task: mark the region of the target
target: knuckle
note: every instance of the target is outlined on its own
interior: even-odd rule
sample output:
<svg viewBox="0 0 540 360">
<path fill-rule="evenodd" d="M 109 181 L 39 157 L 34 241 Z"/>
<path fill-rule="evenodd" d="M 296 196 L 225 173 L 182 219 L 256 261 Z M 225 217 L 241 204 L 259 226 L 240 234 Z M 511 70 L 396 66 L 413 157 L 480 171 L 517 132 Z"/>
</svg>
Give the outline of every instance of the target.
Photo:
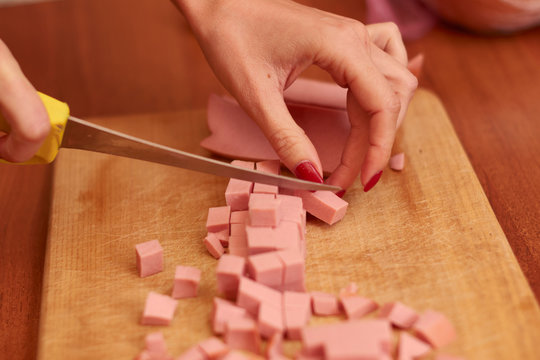
<svg viewBox="0 0 540 360">
<path fill-rule="evenodd" d="M 406 90 L 410 93 L 414 92 L 417 88 L 418 86 L 418 78 L 408 71 L 404 79 L 404 83 Z"/>
<path fill-rule="evenodd" d="M 401 33 L 397 24 L 394 22 L 389 21 L 382 24 L 383 25 L 386 32 L 391 36 L 397 36 L 401 37 Z"/>
</svg>

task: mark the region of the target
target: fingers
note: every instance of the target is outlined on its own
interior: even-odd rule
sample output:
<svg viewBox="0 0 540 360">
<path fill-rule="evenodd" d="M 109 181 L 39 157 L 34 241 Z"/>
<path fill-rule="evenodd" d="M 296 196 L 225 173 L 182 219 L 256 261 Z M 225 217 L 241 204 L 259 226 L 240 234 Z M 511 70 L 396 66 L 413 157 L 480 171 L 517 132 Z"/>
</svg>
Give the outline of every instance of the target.
<svg viewBox="0 0 540 360">
<path fill-rule="evenodd" d="M 10 132 L 0 138 L 0 157 L 11 162 L 22 162 L 31 158 L 37 151 L 50 130 L 47 112 L 36 91 L 26 78 L 5 44 L 0 39 L 0 110 L 10 127 Z"/>
<path fill-rule="evenodd" d="M 263 101 L 252 101 L 248 111 L 253 119 L 255 120 L 279 157 L 282 163 L 298 177 L 306 180 L 318 182 L 323 182 L 323 173 L 321 163 L 315 148 L 300 126 L 299 127 L 291 116 L 284 101 L 282 93 L 277 90 L 266 94 Z"/>
<path fill-rule="evenodd" d="M 366 30 L 368 31 L 371 41 L 380 49 L 396 59 L 400 63 L 403 65 L 407 65 L 408 58 L 406 49 L 401 36 L 398 26 L 392 22 L 388 22 L 384 23 L 381 23 L 366 25 Z"/>
<path fill-rule="evenodd" d="M 351 135 L 346 145 L 347 150 L 343 154 L 341 163 L 335 171 L 331 178 L 333 184 L 346 188 L 352 184 L 360 170 L 359 164 L 363 162 L 361 170 L 361 180 L 364 187 L 368 184 L 370 180 L 384 168 L 389 158 L 395 135 L 397 121 L 401 106 L 399 98 L 389 82 L 372 61 L 369 36 L 364 28 L 359 23 L 348 41 L 345 41 L 346 47 L 333 46 L 326 44 L 326 51 L 322 51 L 317 61 L 320 66 L 327 70 L 339 84 L 346 84 L 353 98 L 366 114 L 369 119 L 369 134 L 366 153 L 363 159 L 358 156 L 360 143 L 358 131 L 359 125 L 364 119 L 359 118 L 359 113 L 348 108 L 352 128 Z M 328 61 L 336 57 L 336 53 L 341 55 L 338 61 Z"/>
</svg>

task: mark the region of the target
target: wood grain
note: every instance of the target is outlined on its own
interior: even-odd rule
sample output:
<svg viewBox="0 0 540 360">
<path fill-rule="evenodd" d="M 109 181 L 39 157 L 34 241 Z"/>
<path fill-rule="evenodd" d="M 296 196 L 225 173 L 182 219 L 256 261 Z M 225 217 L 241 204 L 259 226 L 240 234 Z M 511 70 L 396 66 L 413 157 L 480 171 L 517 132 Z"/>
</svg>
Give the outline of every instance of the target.
<svg viewBox="0 0 540 360">
<path fill-rule="evenodd" d="M 0 8 L 0 36 L 10 47 L 28 78 L 41 90 L 68 102 L 74 113 L 81 117 L 185 110 L 203 107 L 210 93 L 222 90 L 210 71 L 196 43 L 181 17 L 167 1 L 141 0 L 70 0 L 45 2 L 32 5 Z M 411 56 L 422 51 L 427 57 L 421 84 L 437 93 L 445 107 L 493 209 L 534 292 L 540 298 L 540 247 L 537 240 L 540 236 L 540 223 L 536 217 L 540 212 L 540 159 L 540 142 L 534 138 L 540 131 L 538 95 L 540 91 L 540 42 L 540 28 L 509 36 L 475 36 L 442 24 L 424 38 L 407 45 Z M 44 251 L 49 209 L 50 168 L 26 168 L 0 166 L 0 315 L 0 353 L 12 359 L 35 359 Z M 358 0 L 304 0 L 300 2 L 361 20 L 364 13 L 363 2 Z M 323 77 L 320 73 L 309 70 L 309 77 Z"/>
<path fill-rule="evenodd" d="M 388 171 L 374 191 L 363 193 L 359 182 L 346 198 L 350 202 L 347 217 L 332 228 L 311 218 L 308 225 L 307 289 L 335 292 L 353 280 L 359 284 L 360 293 L 382 302 L 400 300 L 420 310 L 431 308 L 445 312 L 456 326 L 460 339 L 445 350 L 472 359 L 536 359 L 536 343 L 540 340 L 540 310 L 447 117 L 441 104 L 433 94 L 422 90 L 416 94 L 395 149 L 407 153 L 407 167 L 402 173 Z M 175 318 L 170 327 L 162 327 L 173 354 L 177 355 L 211 334 L 208 322 L 212 298 L 215 294 L 215 260 L 204 250 L 205 218 L 208 207 L 224 205 L 225 179 L 163 166 L 82 151 L 62 150 L 54 174 L 52 210 L 45 269 L 39 359 L 84 359 L 107 358 L 113 349 L 117 358 L 130 358 L 140 351 L 144 335 L 157 328 L 138 325 L 145 298 L 149 290 L 170 294 L 175 264 L 198 266 L 203 273 L 199 298 L 181 301 Z M 104 119 L 109 126 L 189 151 L 202 153 L 197 143 L 206 135 L 205 112 L 187 111 L 174 114 Z M 157 237 L 165 248 L 165 272 L 143 279 L 137 278 L 133 245 Z"/>
</svg>

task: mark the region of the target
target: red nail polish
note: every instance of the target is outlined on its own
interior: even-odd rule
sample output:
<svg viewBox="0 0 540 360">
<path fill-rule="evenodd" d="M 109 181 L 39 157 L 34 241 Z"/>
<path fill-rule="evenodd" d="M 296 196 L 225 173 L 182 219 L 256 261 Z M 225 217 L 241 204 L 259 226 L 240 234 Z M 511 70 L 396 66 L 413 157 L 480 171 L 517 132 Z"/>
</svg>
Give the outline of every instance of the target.
<svg viewBox="0 0 540 360">
<path fill-rule="evenodd" d="M 346 192 L 346 190 L 341 190 L 335 193 L 338 197 L 342 198 Z"/>
<path fill-rule="evenodd" d="M 366 192 L 373 188 L 376 185 L 380 178 L 382 174 L 382 170 L 381 170 L 372 177 L 365 186 L 364 188 L 364 192 Z"/>
<path fill-rule="evenodd" d="M 298 163 L 294 169 L 294 173 L 296 177 L 300 179 L 319 183 L 323 183 L 323 179 L 314 166 L 310 161 L 306 160 Z"/>
</svg>

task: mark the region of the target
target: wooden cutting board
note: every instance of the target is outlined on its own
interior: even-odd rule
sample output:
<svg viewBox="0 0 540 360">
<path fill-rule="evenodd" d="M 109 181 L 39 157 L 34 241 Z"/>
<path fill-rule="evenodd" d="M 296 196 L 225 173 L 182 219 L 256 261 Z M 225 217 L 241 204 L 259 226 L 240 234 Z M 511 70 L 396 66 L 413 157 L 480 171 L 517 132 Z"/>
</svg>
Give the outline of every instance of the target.
<svg viewBox="0 0 540 360">
<path fill-rule="evenodd" d="M 158 329 L 163 331 L 174 356 L 210 335 L 209 315 L 215 290 L 214 272 L 216 261 L 206 253 L 202 243 L 208 207 L 223 205 L 226 179 L 144 162 L 73 150 L 62 150 L 56 162 L 50 227 L 45 268 L 38 359 L 131 359 L 142 349 L 144 335 Z M 362 192 L 359 182 L 344 197 L 350 203 L 347 216 L 339 223 L 331 227 L 311 218 L 308 223 L 307 289 L 335 292 L 352 281 L 358 282 L 360 293 L 381 303 L 399 300 L 421 311 L 431 308 L 445 313 L 457 327 L 458 340 L 443 350 L 470 359 L 537 359 L 540 340 L 540 312 L 537 304 L 439 100 L 426 90 L 418 90 L 393 150 L 406 152 L 406 168 L 401 174 L 387 169 L 378 185 L 368 193 Z M 100 123 L 115 129 L 195 153 L 206 154 L 197 144 L 207 133 L 204 110 L 166 114 L 99 119 Z M 149 327 L 138 325 L 146 295 L 151 290 L 168 294 L 171 290 L 175 264 L 198 266 L 203 273 L 199 298 L 180 300 L 175 318 L 169 327 Z M 134 245 L 151 239 L 159 239 L 165 251 L 165 271 L 142 280 L 136 275 Z"/>
</svg>

